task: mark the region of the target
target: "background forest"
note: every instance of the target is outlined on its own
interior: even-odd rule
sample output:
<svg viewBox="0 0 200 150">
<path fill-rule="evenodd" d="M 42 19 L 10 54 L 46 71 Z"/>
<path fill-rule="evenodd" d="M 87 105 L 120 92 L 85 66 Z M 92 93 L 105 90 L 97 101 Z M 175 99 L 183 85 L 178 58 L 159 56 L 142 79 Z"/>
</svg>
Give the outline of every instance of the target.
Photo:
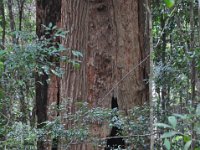
<svg viewBox="0 0 200 150">
<path fill-rule="evenodd" d="M 64 73 L 63 69 L 58 65 L 57 61 L 71 63 L 76 69 L 80 69 L 82 53 L 77 50 L 72 51 L 73 59 L 59 55 L 66 50 L 63 45 L 58 43 L 57 39 L 66 37 L 68 32 L 51 24 L 44 26 L 45 30 L 45 37 L 41 40 L 36 34 L 36 5 L 34 0 L 0 0 L 0 149 L 18 149 L 35 150 L 42 140 L 49 142 L 53 150 L 57 147 L 67 149 L 71 145 L 78 143 L 92 143 L 94 148 L 105 147 L 107 140 L 111 137 L 101 138 L 91 136 L 89 130 L 92 123 L 97 121 L 100 125 L 106 120 L 112 120 L 108 123 L 110 128 L 115 126 L 121 129 L 121 133 L 117 137 L 124 138 L 127 145 L 133 145 L 134 148 L 149 149 L 185 150 L 189 149 L 194 150 L 200 150 L 200 47 L 200 1 L 194 0 L 152 0 L 150 8 L 146 5 L 146 9 L 151 13 L 150 22 L 145 23 L 150 25 L 151 51 L 150 57 L 151 73 L 148 82 L 150 86 L 150 103 L 145 103 L 141 106 L 137 106 L 130 110 L 130 115 L 126 116 L 115 109 L 103 108 L 99 107 L 91 109 L 86 102 L 79 102 L 75 105 L 79 108 L 74 115 L 64 112 L 68 102 L 62 104 L 58 107 L 54 103 L 49 107 L 52 118 L 44 122 L 39 124 L 36 116 L 36 98 L 35 77 L 39 74 L 56 75 L 59 79 Z M 57 113 L 63 114 L 65 120 L 75 121 L 76 126 L 71 128 L 66 128 L 62 123 L 62 119 Z M 56 59 L 53 63 L 51 58 Z"/>
</svg>

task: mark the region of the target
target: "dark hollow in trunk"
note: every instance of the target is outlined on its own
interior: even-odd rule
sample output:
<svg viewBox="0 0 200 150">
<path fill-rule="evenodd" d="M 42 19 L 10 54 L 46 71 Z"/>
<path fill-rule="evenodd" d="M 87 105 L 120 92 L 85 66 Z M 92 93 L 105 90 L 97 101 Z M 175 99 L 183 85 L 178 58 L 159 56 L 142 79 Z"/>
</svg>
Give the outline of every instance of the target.
<svg viewBox="0 0 200 150">
<path fill-rule="evenodd" d="M 118 127 L 114 126 L 113 126 L 111 130 L 111 132 L 109 136 L 110 137 L 114 137 L 107 140 L 107 148 L 106 146 L 105 150 L 110 150 L 115 149 L 120 147 L 121 148 L 125 148 L 125 143 L 123 139 L 124 138 L 119 137 L 119 138 L 115 136 L 120 136 L 120 134 L 122 131 L 123 130 Z M 117 97 L 116 99 L 113 95 L 111 103 L 111 108 L 114 109 L 118 109 Z M 119 116 L 115 116 L 113 117 L 117 117 Z"/>
</svg>

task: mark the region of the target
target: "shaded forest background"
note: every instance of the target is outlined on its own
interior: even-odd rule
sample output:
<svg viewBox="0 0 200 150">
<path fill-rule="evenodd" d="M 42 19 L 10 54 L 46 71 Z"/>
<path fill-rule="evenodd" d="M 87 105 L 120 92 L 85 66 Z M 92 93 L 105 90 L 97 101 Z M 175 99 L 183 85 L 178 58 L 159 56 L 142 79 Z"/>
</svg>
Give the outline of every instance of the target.
<svg viewBox="0 0 200 150">
<path fill-rule="evenodd" d="M 36 2 L 33 0 L 0 0 L 0 73 L 1 77 L 0 82 L 0 149 L 37 149 L 41 146 L 54 149 L 70 149 L 70 146 L 82 143 L 91 143 L 94 149 L 103 149 L 109 139 L 116 138 L 123 138 L 126 144 L 126 149 L 176 149 L 185 149 L 200 150 L 200 144 L 200 63 L 199 59 L 200 55 L 200 2 L 196 0 L 176 0 L 174 5 L 173 0 L 167 1 L 152 0 L 150 6 L 144 5 L 149 18 L 145 25 L 151 33 L 147 36 L 150 40 L 150 53 L 139 62 L 133 68 L 137 67 L 141 69 L 143 63 L 149 63 L 150 67 L 150 77 L 144 82 L 150 86 L 150 100 L 134 107 L 128 110 L 128 115 L 114 107 L 101 107 L 91 108 L 91 104 L 80 100 L 75 103 L 77 111 L 72 114 L 66 111 L 69 105 L 70 101 L 55 101 L 48 106 L 48 111 L 47 116 L 37 116 L 37 85 L 49 84 L 53 80 L 58 80 L 64 76 L 65 72 L 62 67 L 62 63 L 67 63 L 72 65 L 73 69 L 80 70 L 83 56 L 81 50 L 67 48 L 59 41 L 65 39 L 68 35 L 68 31 L 64 29 L 60 28 L 59 24 L 55 25 L 52 23 L 40 26 L 43 30 L 41 35 L 36 34 Z M 107 124 L 109 129 L 116 127 L 121 131 L 113 137 L 109 134 L 105 137 L 101 137 L 93 136 L 90 131 L 94 124 L 102 125 Z M 75 126 L 66 127 L 62 120 L 74 122 Z M 40 89 L 41 94 L 45 92 L 45 89 Z M 133 74 L 128 72 L 127 78 Z M 61 55 L 64 53 L 70 53 L 70 55 Z M 44 78 L 37 79 L 38 76 L 42 76 Z M 115 89 L 114 85 L 109 89 Z M 51 76 L 49 79 L 45 75 Z"/>
</svg>

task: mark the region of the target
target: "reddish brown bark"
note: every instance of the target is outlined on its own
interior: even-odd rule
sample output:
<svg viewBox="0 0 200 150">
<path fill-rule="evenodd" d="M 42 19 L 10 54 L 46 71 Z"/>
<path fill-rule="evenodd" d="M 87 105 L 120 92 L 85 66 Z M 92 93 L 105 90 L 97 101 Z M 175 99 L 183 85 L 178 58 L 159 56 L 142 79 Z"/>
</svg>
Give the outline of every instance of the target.
<svg viewBox="0 0 200 150">
<path fill-rule="evenodd" d="M 84 57 L 83 57 L 80 70 L 74 69 L 72 65 L 63 63 L 62 67 L 66 69 L 65 74 L 61 82 L 61 97 L 65 100 L 71 99 L 72 100 L 68 107 L 69 111 L 73 113 L 76 109 L 75 104 L 78 100 L 87 101 L 91 107 L 96 107 L 98 106 L 111 108 L 111 98 L 112 94 L 116 95 L 118 99 L 119 109 L 128 114 L 128 110 L 132 108 L 136 105 L 140 105 L 147 101 L 148 101 L 148 84 L 143 80 L 148 79 L 149 69 L 148 61 L 140 67 L 135 68 L 140 62 L 149 52 L 148 31 L 144 23 L 148 24 L 147 18 L 145 16 L 145 9 L 143 3 L 145 1 L 133 0 L 63 0 L 62 2 L 62 19 L 61 26 L 67 30 L 69 30 L 69 36 L 62 43 L 68 48 L 79 50 L 83 53 Z M 91 130 L 93 134 L 99 137 L 106 137 L 110 132 L 107 125 L 97 126 L 99 125 L 94 125 Z M 72 150 L 90 150 L 94 149 L 91 145 L 85 144 L 76 145 L 71 147 Z M 134 69 L 135 69 L 132 73 L 122 80 L 121 79 Z M 121 81 L 114 89 L 113 86 L 120 81 Z M 109 95 L 108 92 L 113 88 L 114 90 Z M 69 129 L 72 125 L 68 124 Z M 68 55 L 67 53 L 62 55 Z"/>
</svg>

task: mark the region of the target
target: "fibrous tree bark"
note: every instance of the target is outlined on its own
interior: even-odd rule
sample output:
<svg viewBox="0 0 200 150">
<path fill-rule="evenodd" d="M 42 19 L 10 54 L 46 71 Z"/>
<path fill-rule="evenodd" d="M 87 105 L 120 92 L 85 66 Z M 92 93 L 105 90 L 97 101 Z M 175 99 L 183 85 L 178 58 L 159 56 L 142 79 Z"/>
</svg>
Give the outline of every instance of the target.
<svg viewBox="0 0 200 150">
<path fill-rule="evenodd" d="M 137 105 L 141 105 L 149 100 L 148 85 L 145 81 L 148 79 L 149 69 L 149 58 L 141 65 L 140 63 L 149 53 L 148 20 L 148 19 L 145 7 L 147 4 L 145 0 L 62 0 L 61 26 L 65 29 L 69 31 L 69 36 L 61 42 L 68 48 L 81 51 L 83 55 L 81 66 L 79 70 L 75 69 L 70 63 L 62 63 L 61 67 L 65 69 L 65 74 L 61 80 L 61 86 L 60 95 L 62 101 L 69 100 L 68 105 L 68 111 L 73 113 L 77 110 L 75 103 L 79 100 L 88 102 L 90 107 L 102 107 L 111 108 L 111 99 L 113 93 L 117 97 L 119 109 L 123 111 L 128 115 L 128 110 Z M 107 125 L 97 126 L 99 125 L 93 125 L 91 131 L 94 136 L 98 136 L 99 138 L 108 136 L 110 131 Z M 90 144 L 78 144 L 72 146 L 70 150 L 90 150 L 94 149 Z M 68 129 L 73 126 L 73 124 L 67 124 Z M 68 55 L 68 53 L 63 53 L 63 55 Z"/>
<path fill-rule="evenodd" d="M 36 112 L 37 118 L 38 128 L 40 128 L 44 125 L 43 123 L 53 117 L 48 115 L 48 108 L 53 102 L 58 103 L 59 99 L 59 79 L 54 75 L 48 76 L 45 72 L 41 75 L 40 75 L 36 72 L 35 80 L 36 86 Z M 48 26 L 51 22 L 53 26 L 57 25 L 57 27 L 60 23 L 61 11 L 61 0 L 37 0 L 36 3 L 36 23 L 37 21 L 36 27 L 37 25 L 36 31 L 39 38 L 45 35 L 45 31 L 42 25 Z M 51 149 L 51 141 L 45 141 L 47 142 L 42 141 L 38 141 L 38 150 L 44 150 Z M 50 61 L 54 61 L 54 59 L 52 58 L 46 58 Z M 50 79 L 50 83 L 48 85 L 47 80 Z"/>
</svg>

